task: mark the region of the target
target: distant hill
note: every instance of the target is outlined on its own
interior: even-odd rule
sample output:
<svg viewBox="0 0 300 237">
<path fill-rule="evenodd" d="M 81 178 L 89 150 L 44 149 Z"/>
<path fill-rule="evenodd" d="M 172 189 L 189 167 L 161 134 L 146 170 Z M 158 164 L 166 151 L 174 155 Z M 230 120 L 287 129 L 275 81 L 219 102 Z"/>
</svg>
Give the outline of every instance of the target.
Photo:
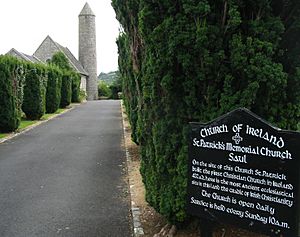
<svg viewBox="0 0 300 237">
<path fill-rule="evenodd" d="M 103 81 L 109 85 L 111 85 L 113 82 L 117 80 L 118 72 L 119 71 L 112 71 L 114 72 L 105 73 L 101 72 L 98 77 L 98 80 L 102 80 Z"/>
</svg>

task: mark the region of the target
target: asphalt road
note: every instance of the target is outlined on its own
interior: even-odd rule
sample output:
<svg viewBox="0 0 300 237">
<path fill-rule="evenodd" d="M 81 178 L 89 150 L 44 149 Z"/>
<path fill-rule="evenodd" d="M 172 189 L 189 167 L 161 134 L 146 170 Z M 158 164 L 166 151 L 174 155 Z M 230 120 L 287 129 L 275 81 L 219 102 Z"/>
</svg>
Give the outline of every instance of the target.
<svg viewBox="0 0 300 237">
<path fill-rule="evenodd" d="M 125 153 L 122 147 L 122 125 L 119 101 L 97 101 L 84 104 L 15 138 L 0 145 L 0 237 L 32 237 L 36 236 L 43 237 L 57 236 L 70 237 L 124 237 L 131 236 L 131 228 L 128 186 L 125 179 L 126 168 L 125 159 Z"/>
</svg>

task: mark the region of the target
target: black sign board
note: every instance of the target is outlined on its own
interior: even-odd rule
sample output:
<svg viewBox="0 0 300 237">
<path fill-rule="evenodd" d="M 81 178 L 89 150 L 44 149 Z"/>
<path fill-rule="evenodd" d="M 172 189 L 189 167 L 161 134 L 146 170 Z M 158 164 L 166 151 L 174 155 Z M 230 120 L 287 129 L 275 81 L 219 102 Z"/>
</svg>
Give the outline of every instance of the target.
<svg viewBox="0 0 300 237">
<path fill-rule="evenodd" d="M 207 124 L 191 123 L 191 130 L 189 144 L 188 200 L 187 209 L 189 214 L 223 223 L 235 225 L 258 232 L 287 237 L 294 237 L 299 236 L 299 172 L 300 150 L 300 133 L 281 130 L 273 127 L 246 109 L 237 109 Z"/>
</svg>

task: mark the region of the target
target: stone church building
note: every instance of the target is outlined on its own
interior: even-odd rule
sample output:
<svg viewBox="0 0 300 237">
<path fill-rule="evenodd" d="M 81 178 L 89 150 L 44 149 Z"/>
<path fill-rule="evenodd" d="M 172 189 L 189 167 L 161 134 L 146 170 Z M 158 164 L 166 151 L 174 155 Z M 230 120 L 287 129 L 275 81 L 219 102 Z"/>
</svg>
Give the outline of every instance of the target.
<svg viewBox="0 0 300 237">
<path fill-rule="evenodd" d="M 72 68 L 81 75 L 81 84 L 80 86 L 82 90 L 86 91 L 88 100 L 94 100 L 98 99 L 97 66 L 96 42 L 96 38 L 95 15 L 91 9 L 88 3 L 86 3 L 83 8 L 79 15 L 79 59 L 76 58 L 68 48 L 63 46 L 56 42 L 48 35 L 37 49 L 32 56 L 22 53 L 13 48 L 7 54 L 14 56 L 20 59 L 28 61 L 34 63 L 47 63 L 51 59 L 54 54 L 58 52 L 62 52 L 67 58 Z"/>
</svg>

